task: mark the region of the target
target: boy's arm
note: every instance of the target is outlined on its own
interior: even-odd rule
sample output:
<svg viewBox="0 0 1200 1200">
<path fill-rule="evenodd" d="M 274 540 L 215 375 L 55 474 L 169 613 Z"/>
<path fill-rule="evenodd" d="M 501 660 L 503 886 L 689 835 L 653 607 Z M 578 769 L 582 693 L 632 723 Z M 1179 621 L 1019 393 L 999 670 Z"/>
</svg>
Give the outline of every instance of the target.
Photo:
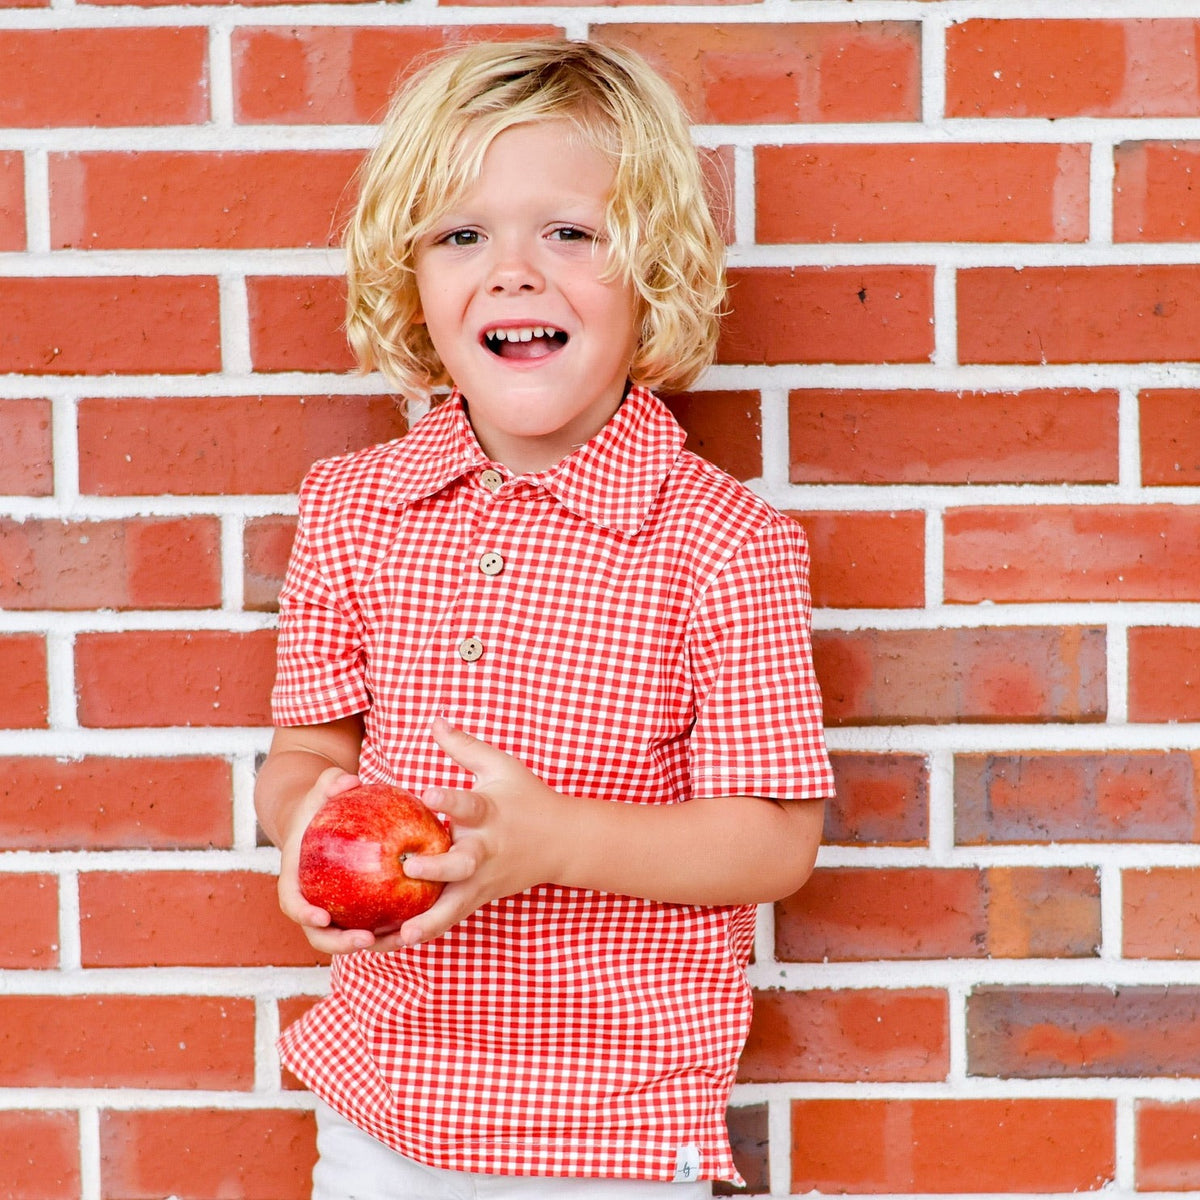
<svg viewBox="0 0 1200 1200">
<path fill-rule="evenodd" d="M 260 826 L 282 853 L 278 887 L 281 910 L 300 924 L 311 945 L 325 953 L 339 953 L 369 947 L 375 941 L 369 933 L 330 928 L 329 913 L 304 901 L 298 883 L 299 848 L 302 835 L 311 819 L 330 796 L 359 784 L 356 773 L 363 739 L 362 714 L 319 725 L 276 728 L 270 749 L 256 779 L 254 799 Z"/>
<path fill-rule="evenodd" d="M 453 759 L 476 776 L 472 790 L 431 788 L 422 799 L 449 817 L 456 840 L 446 855 L 413 857 L 404 870 L 415 877 L 445 880 L 448 885 L 432 909 L 409 921 L 393 939 L 411 945 L 435 937 L 485 903 L 541 883 L 608 891 L 671 903 L 716 905 L 767 902 L 791 894 L 805 882 L 813 869 L 823 821 L 822 799 L 781 801 L 755 797 L 701 798 L 680 805 L 630 804 L 561 795 L 514 758 L 438 720 L 433 728 L 436 741 Z"/>
</svg>

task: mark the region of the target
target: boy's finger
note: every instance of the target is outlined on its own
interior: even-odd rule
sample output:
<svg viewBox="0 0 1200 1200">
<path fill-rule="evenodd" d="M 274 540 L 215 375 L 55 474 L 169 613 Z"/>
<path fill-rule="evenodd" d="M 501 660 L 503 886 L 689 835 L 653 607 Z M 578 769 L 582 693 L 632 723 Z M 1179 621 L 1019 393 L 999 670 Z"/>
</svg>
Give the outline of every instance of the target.
<svg viewBox="0 0 1200 1200">
<path fill-rule="evenodd" d="M 499 762 L 508 760 L 509 756 L 503 752 L 453 726 L 442 717 L 435 717 L 432 726 L 432 736 L 441 749 L 460 766 L 477 776 L 488 772 L 489 766 L 494 770 Z"/>
<path fill-rule="evenodd" d="M 445 788 L 429 788 L 420 797 L 425 805 L 436 813 L 441 813 L 450 819 L 452 824 L 467 825 L 477 825 L 486 817 L 487 804 L 483 796 L 473 790 Z"/>
</svg>

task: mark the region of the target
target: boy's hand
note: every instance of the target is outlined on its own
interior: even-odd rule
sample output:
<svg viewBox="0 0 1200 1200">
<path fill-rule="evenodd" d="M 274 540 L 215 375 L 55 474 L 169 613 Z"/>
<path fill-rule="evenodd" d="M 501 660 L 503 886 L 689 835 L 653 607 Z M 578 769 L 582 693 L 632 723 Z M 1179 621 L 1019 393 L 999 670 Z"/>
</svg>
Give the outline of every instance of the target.
<svg viewBox="0 0 1200 1200">
<path fill-rule="evenodd" d="M 554 879 L 558 865 L 554 854 L 567 805 L 565 797 L 547 785 L 517 759 L 449 725 L 443 718 L 434 719 L 433 739 L 457 763 L 476 777 L 472 789 L 428 788 L 421 798 L 430 808 L 449 817 L 454 842 L 449 851 L 439 855 L 411 857 L 405 864 L 405 873 L 414 878 L 441 880 L 447 885 L 432 908 L 404 923 L 398 939 L 406 946 L 433 939 L 488 902 Z"/>
<path fill-rule="evenodd" d="M 304 832 L 316 813 L 330 797 L 359 785 L 359 778 L 334 766 L 323 771 L 296 811 L 290 828 L 282 843 L 278 891 L 280 906 L 285 915 L 300 925 L 310 944 L 318 951 L 331 955 L 376 947 L 376 939 L 369 931 L 345 930 L 332 926 L 329 913 L 305 900 L 300 890 L 298 875 L 300 847 Z"/>
</svg>

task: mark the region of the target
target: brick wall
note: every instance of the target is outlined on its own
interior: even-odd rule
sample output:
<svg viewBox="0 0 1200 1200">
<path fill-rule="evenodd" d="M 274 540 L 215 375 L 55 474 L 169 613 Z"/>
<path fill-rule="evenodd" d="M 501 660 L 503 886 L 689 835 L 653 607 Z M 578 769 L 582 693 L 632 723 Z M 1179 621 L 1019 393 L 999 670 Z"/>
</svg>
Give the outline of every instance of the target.
<svg viewBox="0 0 1200 1200">
<path fill-rule="evenodd" d="M 805 524 L 813 543 L 817 655 L 840 786 L 816 877 L 799 895 L 762 911 L 752 978 L 760 998 L 730 1118 L 753 1192 L 956 1193 L 1180 1190 L 1200 1187 L 1200 193 L 1200 18 L 1193 0 L 788 0 L 702 5 L 377 4 L 117 5 L 0 0 L 0 911 L 0 1199 L 300 1200 L 313 1154 L 308 1098 L 278 1072 L 273 1037 L 323 988 L 325 968 L 275 910 L 275 854 L 257 834 L 250 795 L 257 756 L 266 748 L 275 597 L 291 534 L 295 488 L 311 460 L 402 433 L 403 418 L 377 381 L 349 375 L 331 231 L 391 80 L 415 54 L 448 41 L 559 30 L 638 46 L 679 85 L 729 195 L 733 306 L 717 367 L 677 406 L 695 445 Z"/>
</svg>

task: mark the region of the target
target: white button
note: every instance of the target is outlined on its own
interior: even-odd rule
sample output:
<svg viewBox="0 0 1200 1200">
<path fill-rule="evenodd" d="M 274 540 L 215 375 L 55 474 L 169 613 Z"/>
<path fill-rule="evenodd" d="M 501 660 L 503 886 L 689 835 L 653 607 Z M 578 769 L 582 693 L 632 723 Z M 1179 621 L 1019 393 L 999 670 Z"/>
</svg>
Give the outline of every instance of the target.
<svg viewBox="0 0 1200 1200">
<path fill-rule="evenodd" d="M 458 652 L 463 661 L 470 663 L 476 661 L 483 656 L 484 648 L 483 644 L 478 638 L 468 637 L 461 642 L 458 647 Z"/>
<path fill-rule="evenodd" d="M 500 473 L 492 469 L 486 469 L 480 475 L 480 482 L 490 492 L 494 493 L 503 485 L 503 478 Z"/>
<path fill-rule="evenodd" d="M 479 568 L 482 573 L 488 576 L 494 576 L 499 574 L 503 571 L 505 563 L 503 558 L 498 552 L 485 552 L 479 560 Z"/>
</svg>

